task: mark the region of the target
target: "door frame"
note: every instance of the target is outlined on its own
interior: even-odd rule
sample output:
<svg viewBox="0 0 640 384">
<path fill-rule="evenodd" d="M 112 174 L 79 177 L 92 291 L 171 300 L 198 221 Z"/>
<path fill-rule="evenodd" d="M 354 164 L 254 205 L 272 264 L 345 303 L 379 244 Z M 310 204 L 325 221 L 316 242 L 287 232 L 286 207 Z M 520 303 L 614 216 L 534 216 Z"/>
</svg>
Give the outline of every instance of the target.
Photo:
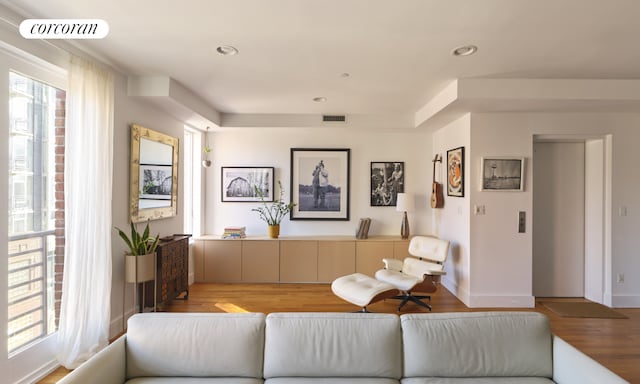
<svg viewBox="0 0 640 384">
<path fill-rule="evenodd" d="M 611 248 L 612 210 L 611 205 L 612 193 L 612 135 L 534 135 L 531 143 L 540 142 L 585 142 L 585 255 L 584 288 L 585 298 L 595 302 L 610 306 L 612 305 L 612 283 L 611 272 L 612 257 Z M 602 188 L 588 188 L 588 182 L 601 182 Z M 594 244 L 599 250 L 594 251 Z M 532 292 L 533 290 L 533 275 L 532 277 Z M 594 175 L 599 179 L 593 179 Z M 586 205 L 590 202 L 590 208 Z M 588 175 L 593 175 L 590 179 Z"/>
</svg>

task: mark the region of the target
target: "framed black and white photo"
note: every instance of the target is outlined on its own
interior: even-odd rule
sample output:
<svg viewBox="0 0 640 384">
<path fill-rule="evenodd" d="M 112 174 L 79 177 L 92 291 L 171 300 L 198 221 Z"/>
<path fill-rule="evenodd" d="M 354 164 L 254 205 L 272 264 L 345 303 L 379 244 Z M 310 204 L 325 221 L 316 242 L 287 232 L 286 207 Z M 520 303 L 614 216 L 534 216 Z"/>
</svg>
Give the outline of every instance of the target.
<svg viewBox="0 0 640 384">
<path fill-rule="evenodd" d="M 350 169 L 350 149 L 326 149 L 304 148 L 291 148 L 291 181 L 290 186 L 292 202 L 296 204 L 290 214 L 290 220 L 349 220 L 349 191 Z"/>
<path fill-rule="evenodd" d="M 404 173 L 404 162 L 371 162 L 370 174 L 371 184 L 370 206 L 396 206 L 397 198 L 397 193 L 403 193 L 405 180 Z"/>
<path fill-rule="evenodd" d="M 257 202 L 261 201 L 261 195 L 267 203 L 274 201 L 274 167 L 221 167 L 221 190 L 222 202 Z"/>
<path fill-rule="evenodd" d="M 481 177 L 482 181 L 481 188 L 482 191 L 524 191 L 523 181 L 525 159 L 522 157 L 491 157 L 487 156 L 482 158 L 482 173 Z"/>
<path fill-rule="evenodd" d="M 172 198 L 173 182 L 172 165 L 160 165 L 140 164 L 139 166 L 140 178 L 139 176 L 140 184 L 139 204 L 142 208 L 151 207 L 170 207 Z"/>
<path fill-rule="evenodd" d="M 453 149 L 447 151 L 447 195 L 455 197 L 464 197 L 464 147 L 461 147 Z"/>
</svg>

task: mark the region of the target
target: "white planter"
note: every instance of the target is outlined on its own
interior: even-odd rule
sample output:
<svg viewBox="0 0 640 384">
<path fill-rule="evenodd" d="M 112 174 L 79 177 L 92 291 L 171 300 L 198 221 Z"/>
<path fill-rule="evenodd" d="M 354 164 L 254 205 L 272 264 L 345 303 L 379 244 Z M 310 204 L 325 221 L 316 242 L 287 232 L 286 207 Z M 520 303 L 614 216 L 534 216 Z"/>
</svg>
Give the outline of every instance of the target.
<svg viewBox="0 0 640 384">
<path fill-rule="evenodd" d="M 129 254 L 125 255 L 125 281 L 129 283 L 142 282 L 154 280 L 155 274 L 155 264 L 156 252 L 148 254 L 135 256 Z"/>
</svg>

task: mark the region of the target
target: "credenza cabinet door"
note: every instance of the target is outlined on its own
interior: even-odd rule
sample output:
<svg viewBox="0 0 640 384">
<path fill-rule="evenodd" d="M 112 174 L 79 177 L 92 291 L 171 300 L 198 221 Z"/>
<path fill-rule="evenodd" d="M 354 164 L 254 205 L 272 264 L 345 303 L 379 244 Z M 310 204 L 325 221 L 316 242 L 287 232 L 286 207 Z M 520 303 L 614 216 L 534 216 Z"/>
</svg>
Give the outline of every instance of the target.
<svg viewBox="0 0 640 384">
<path fill-rule="evenodd" d="M 287 282 L 291 283 L 318 282 L 318 271 L 317 267 L 318 259 L 318 242 L 309 240 L 293 240 L 289 241 L 280 241 L 280 282 Z"/>
<path fill-rule="evenodd" d="M 384 268 L 384 265 L 381 259 L 388 258 L 394 258 L 394 241 L 364 241 L 356 243 L 356 272 L 358 272 L 373 277 L 377 270 Z"/>
<path fill-rule="evenodd" d="M 318 244 L 318 282 L 329 283 L 339 277 L 354 273 L 356 269 L 356 262 L 355 249 L 356 245 L 355 241 L 320 241 Z"/>
<path fill-rule="evenodd" d="M 241 263 L 242 242 L 237 240 L 228 240 L 226 241 L 205 241 L 203 266 L 204 268 L 204 282 L 242 282 Z"/>
<path fill-rule="evenodd" d="M 255 241 L 242 241 L 242 281 L 252 283 L 277 283 L 280 279 L 280 246 L 279 241 L 265 240 L 257 240 Z"/>
</svg>

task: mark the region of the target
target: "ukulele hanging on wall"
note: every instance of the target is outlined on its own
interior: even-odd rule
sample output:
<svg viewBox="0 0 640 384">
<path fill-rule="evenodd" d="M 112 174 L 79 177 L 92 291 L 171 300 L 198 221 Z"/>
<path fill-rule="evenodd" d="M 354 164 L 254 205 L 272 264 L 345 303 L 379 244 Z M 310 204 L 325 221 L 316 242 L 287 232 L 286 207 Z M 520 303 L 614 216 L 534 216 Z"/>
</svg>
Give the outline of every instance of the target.
<svg viewBox="0 0 640 384">
<path fill-rule="evenodd" d="M 443 187 L 441 183 L 436 182 L 435 176 L 436 166 L 436 162 L 442 162 L 442 157 L 439 155 L 437 153 L 432 161 L 433 163 L 433 181 L 432 185 L 431 206 L 433 208 L 441 208 L 444 206 Z"/>
</svg>

